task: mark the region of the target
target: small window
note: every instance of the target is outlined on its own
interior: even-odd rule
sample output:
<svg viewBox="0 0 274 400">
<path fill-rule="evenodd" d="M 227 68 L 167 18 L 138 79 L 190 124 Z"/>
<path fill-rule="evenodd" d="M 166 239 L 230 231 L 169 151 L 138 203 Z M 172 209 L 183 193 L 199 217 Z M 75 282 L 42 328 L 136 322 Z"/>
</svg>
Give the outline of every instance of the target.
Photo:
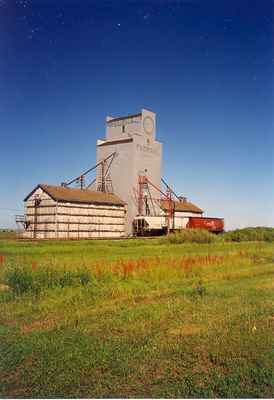
<svg viewBox="0 0 274 400">
<path fill-rule="evenodd" d="M 125 127 L 126 126 L 122 125 L 122 133 L 125 133 Z"/>
</svg>

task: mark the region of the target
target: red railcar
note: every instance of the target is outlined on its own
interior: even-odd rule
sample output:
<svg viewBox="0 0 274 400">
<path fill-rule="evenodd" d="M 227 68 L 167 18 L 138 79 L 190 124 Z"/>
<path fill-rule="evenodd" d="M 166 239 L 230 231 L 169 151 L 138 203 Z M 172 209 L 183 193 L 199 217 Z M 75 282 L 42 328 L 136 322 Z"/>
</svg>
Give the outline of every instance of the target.
<svg viewBox="0 0 274 400">
<path fill-rule="evenodd" d="M 212 232 L 219 233 L 223 232 L 224 230 L 224 219 L 220 218 L 202 217 L 189 217 L 189 220 L 186 227 L 188 228 L 205 229 Z"/>
</svg>

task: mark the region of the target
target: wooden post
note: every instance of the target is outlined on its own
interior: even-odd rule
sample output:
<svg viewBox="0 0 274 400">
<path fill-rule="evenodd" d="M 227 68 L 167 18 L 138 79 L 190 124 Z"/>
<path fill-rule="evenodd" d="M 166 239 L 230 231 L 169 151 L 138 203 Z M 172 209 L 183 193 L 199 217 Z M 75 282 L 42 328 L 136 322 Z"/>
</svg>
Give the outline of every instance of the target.
<svg viewBox="0 0 274 400">
<path fill-rule="evenodd" d="M 57 240 L 58 236 L 58 201 L 56 201 L 55 216 L 55 237 Z"/>
</svg>

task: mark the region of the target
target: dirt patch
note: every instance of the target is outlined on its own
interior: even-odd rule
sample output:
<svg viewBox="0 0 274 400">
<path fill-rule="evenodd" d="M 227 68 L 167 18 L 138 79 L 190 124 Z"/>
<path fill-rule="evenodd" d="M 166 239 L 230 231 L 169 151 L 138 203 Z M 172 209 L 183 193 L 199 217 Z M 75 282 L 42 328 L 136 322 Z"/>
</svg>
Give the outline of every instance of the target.
<svg viewBox="0 0 274 400">
<path fill-rule="evenodd" d="M 22 334 L 26 334 L 32 332 L 32 331 L 49 330 L 53 329 L 56 325 L 56 321 L 53 319 L 43 319 L 45 320 L 41 320 L 35 321 L 30 324 L 25 324 L 21 326 L 20 330 Z"/>
<path fill-rule="evenodd" d="M 274 281 L 269 281 L 271 282 L 268 282 L 257 285 L 255 286 L 259 289 L 274 289 Z"/>
<path fill-rule="evenodd" d="M 0 291 L 6 291 L 10 289 L 10 287 L 9 286 L 4 284 L 0 284 Z"/>
<path fill-rule="evenodd" d="M 174 290 L 166 289 L 168 290 L 163 290 L 161 291 L 157 290 L 153 290 L 146 294 L 134 296 L 133 301 L 135 303 L 148 304 L 152 304 L 157 303 L 162 300 L 163 301 L 165 301 L 165 299 L 174 296 L 174 295 L 176 292 Z"/>
<path fill-rule="evenodd" d="M 31 387 L 26 384 L 24 376 L 24 372 L 32 366 L 33 360 L 31 357 L 27 358 L 19 365 L 12 371 L 5 373 L 1 376 L 0 373 L 0 381 L 2 381 L 4 385 L 7 385 L 5 392 L 6 392 L 4 396 L 8 396 L 10 398 L 31 398 Z"/>
<path fill-rule="evenodd" d="M 182 336 L 198 334 L 202 332 L 204 330 L 203 326 L 195 324 L 183 324 L 185 325 L 178 326 L 174 328 L 168 330 L 167 334 L 173 336 Z"/>
<path fill-rule="evenodd" d="M 25 388 L 16 388 L 18 389 L 13 389 L 8 392 L 8 396 L 12 398 L 25 398 L 30 396 L 29 389 Z"/>
</svg>

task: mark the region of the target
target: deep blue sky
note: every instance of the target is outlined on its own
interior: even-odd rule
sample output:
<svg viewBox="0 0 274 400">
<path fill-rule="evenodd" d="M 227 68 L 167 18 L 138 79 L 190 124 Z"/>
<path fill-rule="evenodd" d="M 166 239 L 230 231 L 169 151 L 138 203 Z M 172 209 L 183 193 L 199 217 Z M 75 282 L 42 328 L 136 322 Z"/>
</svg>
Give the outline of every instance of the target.
<svg viewBox="0 0 274 400">
<path fill-rule="evenodd" d="M 157 136 L 164 146 L 163 175 L 179 194 L 183 194 L 206 211 L 209 216 L 224 216 L 227 228 L 251 225 L 274 225 L 273 152 L 273 70 L 274 64 L 273 41 L 273 0 L 186 0 L 176 1 L 30 0 L 0 0 L 0 172 L 1 176 L 0 197 L 0 227 L 13 226 L 14 214 L 23 210 L 23 199 L 37 183 L 45 182 L 55 184 L 75 176 L 95 162 L 95 140 L 104 136 L 105 115 L 117 116 L 139 112 L 143 106 L 157 112 Z"/>
</svg>

